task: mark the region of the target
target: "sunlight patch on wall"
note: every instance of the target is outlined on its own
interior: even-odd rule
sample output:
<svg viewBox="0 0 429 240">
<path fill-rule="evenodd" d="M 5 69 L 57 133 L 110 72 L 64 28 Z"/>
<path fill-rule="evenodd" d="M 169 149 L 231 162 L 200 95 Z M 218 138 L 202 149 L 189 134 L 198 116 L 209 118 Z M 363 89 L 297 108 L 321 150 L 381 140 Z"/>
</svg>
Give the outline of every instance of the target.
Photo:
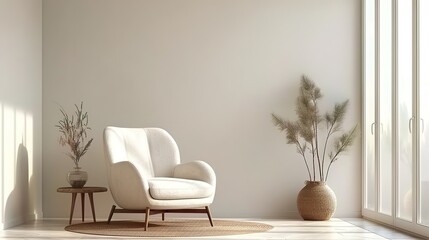
<svg viewBox="0 0 429 240">
<path fill-rule="evenodd" d="M 5 105 L 3 115 L 3 126 L 4 132 L 3 139 L 4 143 L 3 145 L 4 157 L 3 162 L 4 166 L 3 171 L 3 179 L 4 183 L 3 188 L 3 202 L 4 204 L 8 197 L 14 189 L 15 179 L 15 162 L 16 158 L 15 149 L 15 114 L 14 110 L 11 106 Z"/>
<path fill-rule="evenodd" d="M 3 154 L 3 105 L 4 104 L 0 103 L 0 162 L 1 160 L 0 165 L 0 206 L 4 206 L 3 203 L 3 165 L 4 161 Z M 0 208 L 0 219 L 1 229 L 3 229 L 3 208 Z"/>
<path fill-rule="evenodd" d="M 33 177 L 35 173 L 33 150 L 33 123 L 33 115 L 25 112 L 25 110 L 17 109 L 9 105 L 0 103 L 0 155 L 1 159 L 0 170 L 0 187 L 1 215 L 0 219 L 1 227 L 8 227 L 5 225 L 13 225 L 25 221 L 26 217 L 35 213 L 35 205 L 34 200 L 37 193 Z"/>
<path fill-rule="evenodd" d="M 18 146 L 21 144 L 25 145 L 25 114 L 22 110 L 16 109 L 15 110 L 15 146 L 15 154 L 18 149 Z"/>
<path fill-rule="evenodd" d="M 33 154 L 33 116 L 30 114 L 26 113 L 25 120 L 25 143 L 24 145 L 26 146 L 28 153 L 28 167 L 29 173 L 28 180 L 31 181 L 31 179 L 34 174 Z"/>
</svg>

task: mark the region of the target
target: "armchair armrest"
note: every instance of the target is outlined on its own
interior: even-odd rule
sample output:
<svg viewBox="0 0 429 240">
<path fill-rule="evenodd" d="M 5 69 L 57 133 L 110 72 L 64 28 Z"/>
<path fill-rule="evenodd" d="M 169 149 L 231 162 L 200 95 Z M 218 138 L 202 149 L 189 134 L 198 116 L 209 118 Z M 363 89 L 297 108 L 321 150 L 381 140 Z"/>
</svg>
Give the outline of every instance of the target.
<svg viewBox="0 0 429 240">
<path fill-rule="evenodd" d="M 201 161 L 191 161 L 193 162 L 184 163 L 177 165 L 174 170 L 173 176 L 177 178 L 181 178 L 188 179 L 203 181 L 208 183 L 213 186 L 217 185 L 216 184 L 216 176 L 214 171 L 210 165 L 205 162 Z"/>
<path fill-rule="evenodd" d="M 126 161 L 122 161 L 122 162 L 115 163 L 110 165 L 110 175 L 109 180 L 111 180 L 113 184 L 120 186 L 122 188 L 125 186 L 133 185 L 137 185 L 137 186 L 146 188 L 145 185 L 147 185 L 147 181 L 142 177 L 135 165 L 130 162 Z"/>
<path fill-rule="evenodd" d="M 115 201 L 120 207 L 125 208 L 135 209 L 139 208 L 143 204 L 147 204 L 147 198 L 149 186 L 147 181 L 139 172 L 135 165 L 127 161 L 115 163 L 110 165 L 109 176 L 109 187 L 113 197 Z"/>
</svg>

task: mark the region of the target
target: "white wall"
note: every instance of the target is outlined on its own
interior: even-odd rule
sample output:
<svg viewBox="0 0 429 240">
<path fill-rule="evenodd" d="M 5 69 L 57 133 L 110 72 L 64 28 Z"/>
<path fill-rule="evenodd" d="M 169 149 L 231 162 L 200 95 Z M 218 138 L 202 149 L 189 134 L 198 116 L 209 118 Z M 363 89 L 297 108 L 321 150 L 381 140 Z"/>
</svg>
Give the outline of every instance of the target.
<svg viewBox="0 0 429 240">
<path fill-rule="evenodd" d="M 1 228 L 5 228 L 19 224 L 30 218 L 40 217 L 42 213 L 42 93 L 42 0 L 0 0 L 0 129 L 0 174 Z"/>
<path fill-rule="evenodd" d="M 169 131 L 178 142 L 183 162 L 202 158 L 214 167 L 218 178 L 217 194 L 212 209 L 214 217 L 252 217 L 275 218 L 297 216 L 295 200 L 306 179 L 306 170 L 294 147 L 286 144 L 284 138 L 271 123 L 270 113 L 274 111 L 286 117 L 294 118 L 294 107 L 300 76 L 304 73 L 313 78 L 324 91 L 326 104 L 330 106 L 335 102 L 350 99 L 351 103 L 345 126 L 349 127 L 360 121 L 360 0 L 291 0 L 287 1 L 225 0 L 202 1 L 194 0 L 169 1 L 61 0 L 45 0 L 43 4 L 43 107 L 43 163 L 44 175 L 43 204 L 45 217 L 68 217 L 70 196 L 56 192 L 56 188 L 67 185 L 65 177 L 73 165 L 57 142 L 59 134 L 54 126 L 60 117 L 58 103 L 72 112 L 73 105 L 83 100 L 90 117 L 94 144 L 80 164 L 90 173 L 88 185 L 107 186 L 102 143 L 102 130 L 109 125 L 135 127 L 162 127 Z M 333 166 L 329 183 L 336 193 L 338 200 L 337 217 L 360 216 L 361 196 L 361 148 L 359 138 L 351 151 Z M 95 194 L 98 217 L 106 217 L 113 203 L 109 193 Z"/>
</svg>

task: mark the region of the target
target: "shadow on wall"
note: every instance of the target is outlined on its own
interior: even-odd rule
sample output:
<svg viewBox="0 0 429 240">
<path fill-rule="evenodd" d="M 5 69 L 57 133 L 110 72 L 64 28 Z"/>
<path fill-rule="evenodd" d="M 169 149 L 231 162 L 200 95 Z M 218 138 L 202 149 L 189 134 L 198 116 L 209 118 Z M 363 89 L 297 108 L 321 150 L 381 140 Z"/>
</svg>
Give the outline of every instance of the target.
<svg viewBox="0 0 429 240">
<path fill-rule="evenodd" d="M 0 103 L 0 191 L 1 212 L 0 221 L 0 228 L 4 229 L 21 224 L 28 220 L 33 219 L 37 216 L 38 212 L 36 208 L 36 198 L 41 190 L 37 188 L 37 182 L 34 173 L 35 167 L 33 153 L 34 152 L 33 145 L 33 118 L 32 114 L 8 105 L 4 105 Z"/>
<path fill-rule="evenodd" d="M 0 200 L 1 206 L 0 225 L 0 229 L 12 227 L 23 223 L 31 219 L 35 219 L 41 214 L 40 199 L 41 190 L 40 171 L 36 172 L 40 164 L 35 164 L 34 151 L 34 125 L 33 114 L 17 108 L 9 104 L 4 104 L 0 101 Z"/>
<path fill-rule="evenodd" d="M 29 176 L 28 152 L 27 148 L 21 143 L 18 148 L 16 163 L 15 172 L 15 179 L 14 188 L 8 197 L 5 205 L 4 212 L 4 219 L 8 221 L 8 225 L 14 225 L 19 224 L 27 220 L 26 218 L 28 211 L 30 207 L 29 199 L 29 187 L 28 174 Z"/>
</svg>

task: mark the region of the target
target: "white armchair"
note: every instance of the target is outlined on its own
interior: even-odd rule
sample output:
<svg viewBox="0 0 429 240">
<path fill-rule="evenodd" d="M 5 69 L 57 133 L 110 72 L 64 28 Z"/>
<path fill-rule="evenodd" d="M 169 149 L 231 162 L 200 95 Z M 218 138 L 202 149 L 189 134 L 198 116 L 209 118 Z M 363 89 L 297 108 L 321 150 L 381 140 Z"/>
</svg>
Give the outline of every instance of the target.
<svg viewBox="0 0 429 240">
<path fill-rule="evenodd" d="M 145 230 L 148 230 L 149 216 L 153 214 L 162 214 L 162 220 L 165 220 L 165 213 L 173 212 L 178 213 L 206 213 L 212 227 L 213 223 L 209 208 L 214 199 L 216 184 L 216 177 L 212 168 L 206 163 L 202 161 L 195 161 L 181 164 L 179 152 L 177 145 L 169 133 L 159 128 L 129 128 L 107 127 L 104 131 L 104 140 L 105 158 L 107 162 L 108 180 L 110 190 L 115 202 L 120 208 L 113 204 L 108 220 L 109 224 L 114 213 L 145 213 Z"/>
</svg>

